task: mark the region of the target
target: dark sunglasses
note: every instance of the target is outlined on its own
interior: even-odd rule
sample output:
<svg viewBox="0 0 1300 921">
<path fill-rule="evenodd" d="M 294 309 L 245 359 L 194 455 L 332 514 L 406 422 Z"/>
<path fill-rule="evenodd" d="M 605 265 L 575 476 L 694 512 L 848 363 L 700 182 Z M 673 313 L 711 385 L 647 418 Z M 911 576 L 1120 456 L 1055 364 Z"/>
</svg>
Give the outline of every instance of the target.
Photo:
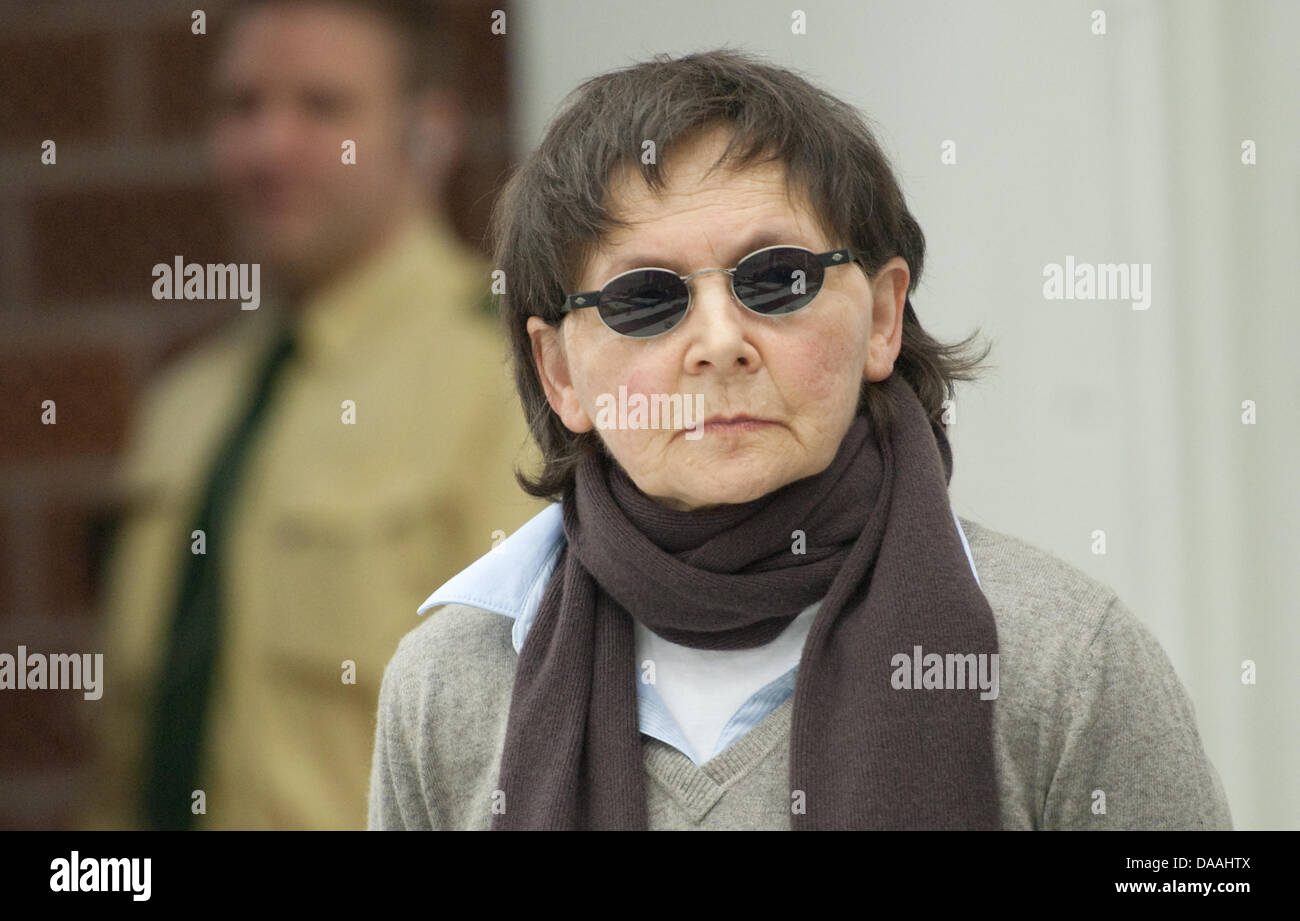
<svg viewBox="0 0 1300 921">
<path fill-rule="evenodd" d="M 732 269 L 705 268 L 684 276 L 667 269 L 654 267 L 631 269 L 612 278 L 599 290 L 568 295 L 560 310 L 566 314 L 578 309 L 596 307 L 603 323 L 615 333 L 635 338 L 650 338 L 667 332 L 679 324 L 686 315 L 692 301 L 688 283 L 697 276 L 711 272 L 724 272 L 730 275 L 732 288 L 737 300 L 752 312 L 765 316 L 788 315 L 808 306 L 820 292 L 826 267 L 849 264 L 855 258 L 848 248 L 817 254 L 800 246 L 776 245 L 758 250 L 746 256 Z"/>
</svg>

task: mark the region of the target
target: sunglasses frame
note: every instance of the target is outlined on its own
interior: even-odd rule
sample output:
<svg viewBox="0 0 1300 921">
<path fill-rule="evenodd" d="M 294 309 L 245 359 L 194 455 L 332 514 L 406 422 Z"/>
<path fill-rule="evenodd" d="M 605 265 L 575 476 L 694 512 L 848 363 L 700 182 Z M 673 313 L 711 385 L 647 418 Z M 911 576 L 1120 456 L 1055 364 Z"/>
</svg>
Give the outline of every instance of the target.
<svg viewBox="0 0 1300 921">
<path fill-rule="evenodd" d="M 735 290 L 735 273 L 745 261 L 764 252 L 775 249 L 794 249 L 809 253 L 824 268 L 850 264 L 858 261 L 851 249 L 847 248 L 833 250 L 818 254 L 805 247 L 793 244 L 773 244 L 754 251 L 744 256 L 731 268 L 713 267 L 701 269 L 684 276 L 666 268 L 654 266 L 646 266 L 629 269 L 608 279 L 600 290 L 575 293 L 567 296 L 560 309 L 566 315 L 577 310 L 599 306 L 603 291 L 620 278 L 633 273 L 651 270 L 666 272 L 680 279 L 685 285 L 688 298 L 686 308 L 671 327 L 649 336 L 633 336 L 611 328 L 604 316 L 599 314 L 603 325 L 618 335 L 633 339 L 652 339 L 670 332 L 684 321 L 693 303 L 693 294 L 689 282 L 702 274 L 721 272 L 730 276 L 732 293 L 736 301 L 752 313 L 769 318 L 792 315 L 806 309 L 816 298 L 816 294 L 804 305 L 795 310 L 779 314 L 767 314 L 749 307 Z"/>
</svg>

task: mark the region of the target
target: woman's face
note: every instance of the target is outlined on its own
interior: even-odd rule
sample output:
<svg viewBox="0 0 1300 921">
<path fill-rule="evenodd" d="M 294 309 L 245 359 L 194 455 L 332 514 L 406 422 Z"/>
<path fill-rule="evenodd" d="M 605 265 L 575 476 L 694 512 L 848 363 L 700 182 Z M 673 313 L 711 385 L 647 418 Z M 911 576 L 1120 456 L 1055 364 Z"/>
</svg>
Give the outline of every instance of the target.
<svg viewBox="0 0 1300 921">
<path fill-rule="evenodd" d="M 668 507 L 683 510 L 750 501 L 827 468 L 854 418 L 862 380 L 881 381 L 890 374 L 900 348 L 903 306 L 910 273 L 904 260 L 895 256 L 870 280 L 858 265 L 827 267 L 820 292 L 806 308 L 786 316 L 766 317 L 750 312 L 733 297 L 728 274 L 710 272 L 691 281 L 692 304 L 684 319 L 666 334 L 641 340 L 622 336 L 605 327 L 595 309 L 574 310 L 557 329 L 532 316 L 527 326 L 550 405 L 570 430 L 581 433 L 596 428 L 607 449 L 640 490 Z M 744 255 L 767 245 L 795 244 L 819 253 L 845 246 L 845 240 L 829 240 L 799 194 L 788 201 L 783 167 L 777 161 L 753 166 L 738 174 L 721 168 L 706 179 L 703 174 L 725 146 L 727 134 L 721 129 L 700 135 L 674 152 L 663 196 L 651 194 L 636 170 L 617 173 L 611 180 L 613 211 L 633 226 L 613 232 L 591 256 L 575 291 L 597 290 L 613 276 L 630 268 L 656 266 L 684 275 L 706 267 L 732 268 Z M 630 412 L 627 427 L 618 428 L 619 387 L 625 388 L 624 405 L 634 406 L 634 395 L 680 395 L 683 405 L 702 406 L 702 418 L 749 416 L 761 425 L 704 425 L 702 433 L 678 428 L 647 428 Z M 660 426 L 691 424 L 697 418 L 660 413 Z"/>
</svg>

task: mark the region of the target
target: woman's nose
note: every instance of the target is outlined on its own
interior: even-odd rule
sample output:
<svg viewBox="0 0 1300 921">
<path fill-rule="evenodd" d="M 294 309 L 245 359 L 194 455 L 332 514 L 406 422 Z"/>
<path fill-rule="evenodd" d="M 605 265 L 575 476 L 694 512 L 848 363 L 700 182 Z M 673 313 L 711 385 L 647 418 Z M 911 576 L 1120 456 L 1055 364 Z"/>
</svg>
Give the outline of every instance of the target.
<svg viewBox="0 0 1300 921">
<path fill-rule="evenodd" d="M 690 340 L 686 356 L 688 367 L 694 369 L 706 362 L 720 369 L 728 369 L 737 364 L 751 368 L 757 364 L 758 354 L 748 339 L 747 328 L 750 319 L 744 306 L 738 302 L 731 285 L 731 276 L 721 269 L 702 273 L 687 284 L 692 286 L 692 305 L 684 324 Z"/>
</svg>

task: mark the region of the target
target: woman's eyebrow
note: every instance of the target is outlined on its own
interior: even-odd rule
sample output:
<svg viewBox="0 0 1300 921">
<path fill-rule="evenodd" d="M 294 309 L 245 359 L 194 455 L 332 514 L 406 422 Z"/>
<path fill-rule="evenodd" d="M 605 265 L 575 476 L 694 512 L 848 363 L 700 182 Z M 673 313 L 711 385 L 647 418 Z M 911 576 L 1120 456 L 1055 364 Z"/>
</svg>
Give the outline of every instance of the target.
<svg viewBox="0 0 1300 921">
<path fill-rule="evenodd" d="M 768 229 L 755 232 L 744 238 L 744 242 L 734 247 L 730 261 L 725 267 L 733 267 L 743 257 L 759 249 L 774 245 L 785 244 L 801 245 L 799 234 L 789 229 Z M 681 270 L 681 265 L 672 259 L 636 255 L 619 258 L 607 272 L 609 278 L 633 269 L 652 267 L 659 267 L 669 269 L 683 275 L 690 274 Z"/>
</svg>

